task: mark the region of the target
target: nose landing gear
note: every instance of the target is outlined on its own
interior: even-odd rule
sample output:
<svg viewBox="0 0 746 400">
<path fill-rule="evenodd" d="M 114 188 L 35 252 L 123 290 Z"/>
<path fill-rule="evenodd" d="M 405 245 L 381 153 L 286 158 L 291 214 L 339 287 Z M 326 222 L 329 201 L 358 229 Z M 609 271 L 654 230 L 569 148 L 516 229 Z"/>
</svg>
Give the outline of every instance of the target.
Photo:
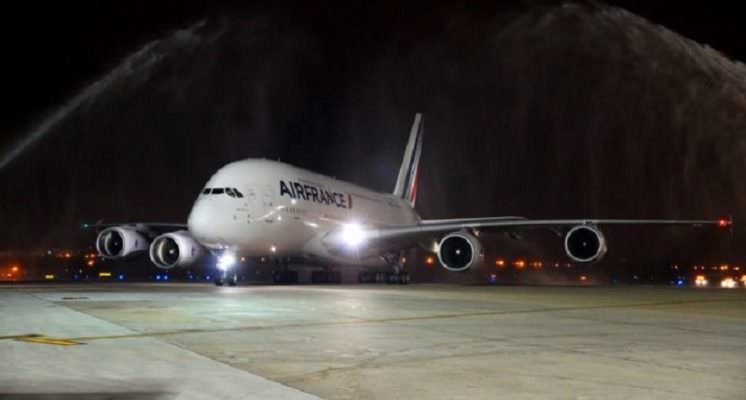
<svg viewBox="0 0 746 400">
<path fill-rule="evenodd" d="M 237 272 L 229 270 L 224 270 L 226 271 L 221 271 L 217 278 L 216 278 L 214 282 L 216 286 L 222 286 L 226 285 L 231 286 L 237 286 Z"/>
<path fill-rule="evenodd" d="M 237 282 L 236 261 L 236 257 L 231 251 L 226 251 L 218 257 L 216 266 L 218 274 L 214 282 L 216 286 L 221 286 L 225 285 L 232 286 L 236 286 Z"/>
</svg>

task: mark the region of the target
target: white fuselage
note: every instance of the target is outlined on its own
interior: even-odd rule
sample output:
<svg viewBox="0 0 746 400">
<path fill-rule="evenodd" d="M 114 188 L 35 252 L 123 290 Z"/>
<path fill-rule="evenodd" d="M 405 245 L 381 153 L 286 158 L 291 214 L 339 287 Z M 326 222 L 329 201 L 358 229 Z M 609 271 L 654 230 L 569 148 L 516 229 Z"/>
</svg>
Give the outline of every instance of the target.
<svg viewBox="0 0 746 400">
<path fill-rule="evenodd" d="M 387 227 L 416 224 L 421 218 L 406 201 L 389 194 L 384 194 L 283 163 L 261 159 L 247 159 L 228 164 L 217 171 L 205 185 L 206 190 L 196 199 L 188 219 L 188 229 L 199 243 L 214 251 L 228 250 L 247 257 L 268 256 L 288 257 L 295 256 L 314 258 L 328 262 L 356 264 L 381 264 L 379 254 L 341 254 L 330 251 L 323 241 L 329 232 L 338 231 L 347 224 L 359 224 L 366 227 Z"/>
</svg>

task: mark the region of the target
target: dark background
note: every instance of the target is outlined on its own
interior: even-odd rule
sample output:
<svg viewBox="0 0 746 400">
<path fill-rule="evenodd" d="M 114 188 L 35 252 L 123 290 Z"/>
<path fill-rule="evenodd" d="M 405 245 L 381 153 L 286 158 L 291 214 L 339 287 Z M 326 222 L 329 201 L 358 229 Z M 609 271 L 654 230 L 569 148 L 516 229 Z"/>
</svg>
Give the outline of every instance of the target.
<svg viewBox="0 0 746 400">
<path fill-rule="evenodd" d="M 209 2 L 48 6 L 6 3 L 2 7 L 3 72 L 1 80 L 5 101 L 0 120 L 0 149 L 11 149 L 80 92 L 118 67 L 122 72 L 75 106 L 0 172 L 0 249 L 42 247 L 82 243 L 77 224 L 102 218 L 111 221 L 184 221 L 194 196 L 215 169 L 243 156 L 275 158 L 384 191 L 391 190 L 414 112 L 425 112 L 426 130 L 418 207 L 424 218 L 508 215 L 535 217 L 716 218 L 733 213 L 738 221 L 745 216 L 746 152 L 743 125 L 746 71 L 732 61 L 746 59 L 739 14 L 730 9 L 657 2 L 523 2 L 423 3 L 256 3 L 245 5 Z M 612 240 L 610 257 L 641 257 L 663 261 L 742 259 L 744 239 L 712 232 L 651 228 L 622 228 L 608 234 Z M 526 252 L 540 253 L 547 245 L 557 251 L 559 241 L 539 236 L 533 244 L 514 244 Z M 123 60 L 149 42 L 156 42 L 121 69 Z M 173 33 L 193 26 L 189 34 Z"/>
</svg>

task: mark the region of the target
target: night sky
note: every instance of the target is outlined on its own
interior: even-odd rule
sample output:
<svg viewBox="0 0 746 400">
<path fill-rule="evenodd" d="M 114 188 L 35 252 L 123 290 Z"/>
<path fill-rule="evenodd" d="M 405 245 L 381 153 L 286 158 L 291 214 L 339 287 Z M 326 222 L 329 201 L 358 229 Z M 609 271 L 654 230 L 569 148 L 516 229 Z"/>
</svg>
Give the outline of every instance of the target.
<svg viewBox="0 0 746 400">
<path fill-rule="evenodd" d="M 216 168 L 237 158 L 260 157 L 278 159 L 383 191 L 391 191 L 414 112 L 422 111 L 427 119 L 418 207 L 424 218 L 518 215 L 541 218 L 586 217 L 619 218 L 716 218 L 733 212 L 737 223 L 746 217 L 746 117 L 746 68 L 733 61 L 746 60 L 746 49 L 737 13 L 678 4 L 674 6 L 648 2 L 570 3 L 528 1 L 503 3 L 477 2 L 467 6 L 443 2 L 420 6 L 361 2 L 356 5 L 261 3 L 245 6 L 212 3 L 124 4 L 101 7 L 2 5 L 4 54 L 2 84 L 6 106 L 0 110 L 0 157 L 49 122 L 38 140 L 0 170 L 0 249 L 54 246 L 80 243 L 79 222 L 97 220 L 183 222 L 196 194 Z M 611 258 L 642 256 L 662 260 L 721 260 L 734 256 L 743 259 L 746 237 L 737 231 L 734 241 L 713 232 L 625 228 L 609 233 Z M 560 241 L 537 237 L 535 252 L 545 243 L 560 248 Z"/>
</svg>

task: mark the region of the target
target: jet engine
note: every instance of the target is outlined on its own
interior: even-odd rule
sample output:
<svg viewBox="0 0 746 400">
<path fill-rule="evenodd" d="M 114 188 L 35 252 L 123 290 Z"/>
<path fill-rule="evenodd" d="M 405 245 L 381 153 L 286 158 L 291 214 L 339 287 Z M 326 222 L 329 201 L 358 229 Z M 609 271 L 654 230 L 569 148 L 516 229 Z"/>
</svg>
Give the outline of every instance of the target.
<svg viewBox="0 0 746 400">
<path fill-rule="evenodd" d="M 442 266 L 449 271 L 460 272 L 477 267 L 483 259 L 483 252 L 482 245 L 476 237 L 466 232 L 456 232 L 446 235 L 440 242 L 438 248 L 438 259 Z"/>
<path fill-rule="evenodd" d="M 146 238 L 132 226 L 117 226 L 104 229 L 98 235 L 96 241 L 96 247 L 99 254 L 106 258 L 117 258 L 124 257 L 145 251 L 148 246 L 148 242 Z"/>
<path fill-rule="evenodd" d="M 586 263 L 600 261 L 606 253 L 607 250 L 606 241 L 601 231 L 595 227 L 587 225 L 579 225 L 574 227 L 566 234 L 564 243 L 566 254 L 573 260 L 577 262 Z"/>
<path fill-rule="evenodd" d="M 162 234 L 154 239 L 150 246 L 149 253 L 150 260 L 159 268 L 164 269 L 171 269 L 175 267 L 182 267 L 190 265 L 197 261 L 203 255 L 204 251 L 203 247 L 193 238 L 189 232 L 183 230 Z"/>
</svg>

